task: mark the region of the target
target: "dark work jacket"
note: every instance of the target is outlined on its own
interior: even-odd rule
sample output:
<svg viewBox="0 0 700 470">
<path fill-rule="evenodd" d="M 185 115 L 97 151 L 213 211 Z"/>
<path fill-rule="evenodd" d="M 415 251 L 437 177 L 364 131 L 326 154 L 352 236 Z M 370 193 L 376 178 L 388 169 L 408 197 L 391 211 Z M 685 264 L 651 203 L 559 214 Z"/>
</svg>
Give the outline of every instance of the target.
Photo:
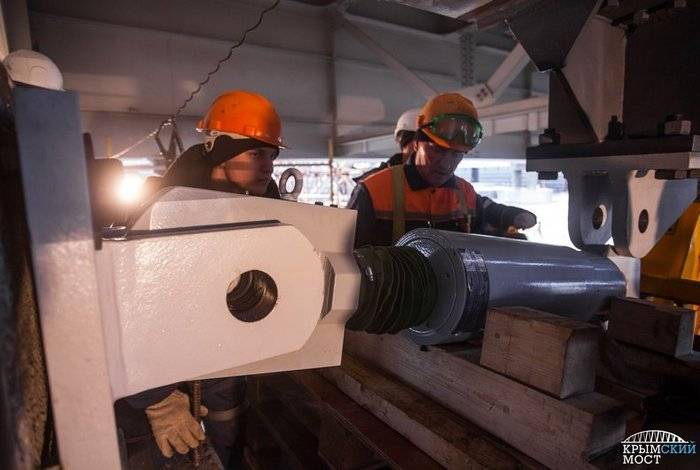
<svg viewBox="0 0 700 470">
<path fill-rule="evenodd" d="M 442 230 L 494 235 L 503 235 L 512 223 L 513 217 L 523 209 L 496 203 L 489 198 L 474 193 L 473 203 L 468 209 L 472 212 L 469 225 L 466 231 L 463 222 L 458 216 L 448 219 L 432 220 L 430 214 L 424 214 L 406 218 L 405 223 L 406 232 L 419 228 L 431 228 Z M 389 246 L 393 244 L 393 220 L 386 215 L 378 213 L 374 206 L 372 195 L 366 183 L 370 178 L 383 178 L 376 172 L 357 185 L 348 204 L 348 208 L 358 210 L 356 229 L 355 247 L 367 245 L 380 246 Z M 423 180 L 414 164 L 412 156 L 403 168 L 407 185 L 410 191 L 420 192 L 424 194 L 441 189 L 449 188 L 458 191 L 471 186 L 459 177 L 453 176 L 439 188 L 433 188 Z M 384 180 L 388 180 L 387 184 L 391 185 L 391 180 L 384 175 Z M 451 211 L 457 213 L 457 207 Z"/>
<path fill-rule="evenodd" d="M 184 382 L 168 385 L 136 394 L 119 400 L 114 404 L 117 424 L 124 434 L 127 442 L 142 439 L 149 439 L 155 444 L 145 412 L 146 408 L 161 401 L 177 389 L 188 393 L 188 383 Z M 160 189 L 175 186 L 183 186 L 214 190 L 210 182 L 210 176 L 213 166 L 208 160 L 204 150 L 204 146 L 200 144 L 189 148 L 177 159 L 162 178 L 149 178 L 145 192 L 147 198 Z M 245 392 L 245 383 L 243 377 L 231 378 L 210 379 L 202 381 L 202 404 L 214 412 L 229 409 L 242 403 Z M 231 445 L 226 441 L 231 430 L 225 429 L 218 423 L 212 423 L 208 425 L 205 417 L 205 425 L 207 429 L 207 436 L 213 443 L 222 461 L 226 460 L 224 453 L 220 448 Z M 279 190 L 272 180 L 264 197 L 280 199 Z M 243 193 L 241 189 L 232 185 L 230 192 Z M 215 429 L 220 435 L 213 435 Z M 223 441 L 223 445 L 216 445 Z"/>
<path fill-rule="evenodd" d="M 352 179 L 358 184 L 368 177 L 388 167 L 398 165 L 403 163 L 403 153 L 396 153 L 390 157 L 387 161 L 383 162 L 377 167 L 369 170 L 361 175 Z"/>
</svg>

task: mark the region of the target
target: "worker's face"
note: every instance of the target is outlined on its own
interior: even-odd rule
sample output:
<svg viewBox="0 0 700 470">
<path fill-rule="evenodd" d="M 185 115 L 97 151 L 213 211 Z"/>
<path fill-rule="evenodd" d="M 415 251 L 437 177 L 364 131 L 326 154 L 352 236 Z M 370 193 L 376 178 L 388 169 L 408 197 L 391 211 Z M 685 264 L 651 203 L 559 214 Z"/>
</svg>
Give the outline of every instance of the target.
<svg viewBox="0 0 700 470">
<path fill-rule="evenodd" d="M 453 175 L 462 159 L 466 153 L 442 147 L 430 141 L 420 141 L 416 143 L 415 164 L 420 176 L 429 184 L 434 187 L 440 186 L 449 180 Z"/>
<path fill-rule="evenodd" d="M 264 195 L 272 178 L 273 166 L 273 160 L 278 155 L 278 150 L 273 148 L 262 147 L 246 151 L 233 157 L 221 165 L 225 175 L 226 180 L 237 185 L 249 194 L 259 196 Z"/>
</svg>

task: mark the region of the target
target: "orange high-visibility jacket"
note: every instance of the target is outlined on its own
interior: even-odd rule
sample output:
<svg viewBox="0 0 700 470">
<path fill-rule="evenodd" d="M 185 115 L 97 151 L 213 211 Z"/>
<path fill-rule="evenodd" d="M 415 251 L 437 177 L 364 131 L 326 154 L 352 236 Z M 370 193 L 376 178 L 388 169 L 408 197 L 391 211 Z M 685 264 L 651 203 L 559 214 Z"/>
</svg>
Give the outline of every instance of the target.
<svg viewBox="0 0 700 470">
<path fill-rule="evenodd" d="M 356 246 L 369 245 L 390 245 L 408 231 L 422 227 L 428 227 L 444 230 L 467 232 L 473 231 L 479 197 L 470 183 L 461 178 L 454 176 L 440 187 L 431 187 L 420 178 L 415 167 L 411 165 L 397 165 L 382 170 L 366 178 L 356 189 L 348 207 L 358 210 Z"/>
</svg>

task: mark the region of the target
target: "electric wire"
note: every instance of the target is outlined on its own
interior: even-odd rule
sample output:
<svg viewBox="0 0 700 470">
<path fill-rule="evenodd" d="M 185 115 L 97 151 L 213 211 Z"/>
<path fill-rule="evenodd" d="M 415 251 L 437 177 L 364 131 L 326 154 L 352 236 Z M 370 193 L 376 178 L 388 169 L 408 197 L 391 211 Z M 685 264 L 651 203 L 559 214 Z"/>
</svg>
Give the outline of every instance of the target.
<svg viewBox="0 0 700 470">
<path fill-rule="evenodd" d="M 155 129 L 142 138 L 126 148 L 108 157 L 111 158 L 119 158 L 150 139 L 156 137 L 164 127 L 168 126 L 178 118 L 192 100 L 203 88 L 220 69 L 222 65 L 232 57 L 234 50 L 240 47 L 245 43 L 248 34 L 252 32 L 260 26 L 266 14 L 275 9 L 279 4 L 281 0 L 274 0 L 273 3 L 261 11 L 255 24 L 247 28 L 243 33 L 240 39 L 230 47 L 227 53 L 223 58 L 219 60 L 215 66 L 197 86 L 177 109 L 174 113 L 167 118 Z"/>
</svg>

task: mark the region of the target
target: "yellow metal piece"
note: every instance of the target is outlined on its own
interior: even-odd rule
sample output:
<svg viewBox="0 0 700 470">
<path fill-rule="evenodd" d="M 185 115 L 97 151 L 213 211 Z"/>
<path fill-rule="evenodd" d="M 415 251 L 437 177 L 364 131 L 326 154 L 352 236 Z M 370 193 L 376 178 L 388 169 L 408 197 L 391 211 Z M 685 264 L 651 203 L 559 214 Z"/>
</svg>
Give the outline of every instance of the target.
<svg viewBox="0 0 700 470">
<path fill-rule="evenodd" d="M 696 222 L 683 268 L 681 275 L 682 279 L 699 280 L 700 278 L 700 217 Z"/>
<path fill-rule="evenodd" d="M 686 268 L 687 264 L 694 266 L 694 272 L 688 272 L 692 275 L 686 279 L 697 279 L 698 253 L 694 241 L 698 228 L 698 219 L 700 215 L 700 203 L 694 202 L 686 211 L 676 223 L 667 232 L 647 256 L 642 259 L 642 274 L 668 278 L 682 278 L 685 271 L 692 271 Z"/>
<path fill-rule="evenodd" d="M 700 202 L 695 201 L 685 212 L 677 222 L 668 231 L 647 256 L 642 259 L 641 268 L 641 291 L 645 294 L 662 298 L 671 299 L 684 304 L 692 304 L 696 312 L 700 307 L 700 262 Z M 696 325 L 696 335 L 700 334 L 700 321 Z"/>
</svg>

